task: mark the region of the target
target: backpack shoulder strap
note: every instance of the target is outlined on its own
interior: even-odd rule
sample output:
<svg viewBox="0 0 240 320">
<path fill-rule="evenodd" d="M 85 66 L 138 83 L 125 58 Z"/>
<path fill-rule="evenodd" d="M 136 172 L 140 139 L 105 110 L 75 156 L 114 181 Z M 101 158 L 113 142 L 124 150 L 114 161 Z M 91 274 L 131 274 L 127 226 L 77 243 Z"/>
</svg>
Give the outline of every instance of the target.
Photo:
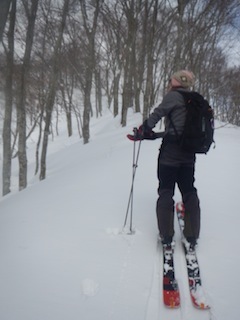
<svg viewBox="0 0 240 320">
<path fill-rule="evenodd" d="M 169 112 L 168 117 L 170 124 L 172 127 L 176 136 L 177 139 L 180 143 L 180 136 L 177 130 L 176 129 L 176 128 L 172 120 L 172 113 L 175 109 L 177 107 L 175 107 Z"/>
<path fill-rule="evenodd" d="M 172 120 L 172 113 L 177 107 L 178 109 L 178 106 L 174 106 L 176 107 L 173 107 L 171 111 L 169 112 L 168 117 L 170 124 L 172 127 L 176 136 L 178 141 L 180 142 L 181 141 L 181 137 L 177 130 L 176 129 L 176 128 Z M 185 103 L 185 107 L 187 103 L 187 102 L 189 99 L 189 93 L 192 93 L 190 92 L 183 91 L 177 90 L 175 90 L 183 96 Z"/>
</svg>

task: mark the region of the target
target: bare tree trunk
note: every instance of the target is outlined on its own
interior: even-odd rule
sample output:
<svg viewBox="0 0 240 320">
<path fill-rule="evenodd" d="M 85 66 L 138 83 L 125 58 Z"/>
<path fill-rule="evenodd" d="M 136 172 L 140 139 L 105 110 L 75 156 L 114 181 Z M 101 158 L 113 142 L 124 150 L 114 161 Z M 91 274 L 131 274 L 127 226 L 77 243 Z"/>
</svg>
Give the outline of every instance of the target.
<svg viewBox="0 0 240 320">
<path fill-rule="evenodd" d="M 120 71 L 115 75 L 114 76 L 113 93 L 114 103 L 113 110 L 114 116 L 115 118 L 118 114 L 119 112 L 118 108 L 119 110 L 118 96 L 119 98 L 119 89 L 120 75 L 121 77 Z"/>
<path fill-rule="evenodd" d="M 124 69 L 123 90 L 122 95 L 122 107 L 121 122 L 122 126 L 126 126 L 127 120 L 127 112 L 129 107 L 133 107 L 134 103 L 134 81 L 133 83 L 135 68 L 134 70 L 135 58 L 135 50 L 137 30 L 137 16 L 139 12 L 137 11 L 138 6 L 136 1 L 125 1 L 124 5 L 124 12 L 126 16 L 127 24 L 127 37 L 124 49 L 124 55 L 125 57 L 123 69 Z"/>
<path fill-rule="evenodd" d="M 73 131 L 72 128 L 72 90 L 71 88 L 70 90 L 70 85 L 71 84 L 67 83 L 60 86 L 60 88 L 61 90 L 63 103 L 66 114 L 67 125 L 68 135 L 69 137 L 72 136 Z M 67 96 L 68 98 L 66 100 L 65 89 L 67 92 Z M 69 91 L 71 90 L 71 94 Z"/>
<path fill-rule="evenodd" d="M 102 115 L 102 91 L 101 76 L 101 72 L 99 68 L 98 71 L 96 67 L 95 75 L 95 79 L 96 97 L 96 111 L 97 117 Z"/>
<path fill-rule="evenodd" d="M 2 37 L 5 26 L 7 19 L 11 2 L 14 2 L 14 0 L 1 0 L 0 3 L 0 41 L 2 41 Z M 14 7 L 14 4 L 13 5 Z"/>
<path fill-rule="evenodd" d="M 149 16 L 152 11 L 152 2 L 148 3 L 150 2 L 148 0 L 144 0 L 144 9 L 142 15 L 142 19 L 141 30 L 139 30 L 141 33 L 141 40 L 140 44 L 138 48 L 138 60 L 136 64 L 136 71 L 134 74 L 134 85 L 135 107 L 135 111 L 137 112 L 141 112 L 140 103 L 141 105 L 141 100 L 140 96 L 143 85 L 143 81 L 146 61 L 146 54 L 148 49 L 147 40 L 149 35 L 148 32 Z"/>
<path fill-rule="evenodd" d="M 53 63 L 53 70 L 51 74 L 50 87 L 47 99 L 46 106 L 46 115 L 44 133 L 43 137 L 43 141 L 41 157 L 41 161 L 40 180 L 46 179 L 46 162 L 48 142 L 48 138 L 50 131 L 52 113 L 55 99 L 56 95 L 57 87 L 59 72 L 59 62 L 60 58 L 63 34 L 65 28 L 69 5 L 70 0 L 65 0 L 63 6 L 63 12 L 61 24 L 59 30 L 58 38 L 56 42 L 54 50 Z"/>
<path fill-rule="evenodd" d="M 178 0 L 177 13 L 176 17 L 177 25 L 177 30 L 176 45 L 176 49 L 173 68 L 176 71 L 180 69 L 183 69 L 182 65 L 181 54 L 182 56 L 183 38 L 184 34 L 183 33 L 183 25 L 184 23 L 183 18 L 184 10 L 189 0 Z"/>
<path fill-rule="evenodd" d="M 121 119 L 121 123 L 123 127 L 126 126 L 127 122 L 127 114 L 128 108 L 132 106 L 133 104 L 133 100 L 132 102 L 133 97 L 133 93 L 132 86 L 133 84 L 130 72 L 130 63 L 128 59 L 127 60 L 124 67 L 124 80 L 122 98 L 122 108 Z"/>
<path fill-rule="evenodd" d="M 12 119 L 13 81 L 13 75 L 14 53 L 14 33 L 16 14 L 16 0 L 12 0 L 12 6 L 10 14 L 10 23 L 8 33 L 8 46 L 6 56 L 7 63 L 6 64 L 6 71 L 5 94 L 5 111 L 3 129 L 3 160 L 2 175 L 3 179 L 2 192 L 3 196 L 11 192 L 10 188 L 11 186 L 11 160 L 12 156 L 11 145 L 11 125 Z"/>
<path fill-rule="evenodd" d="M 34 34 L 34 30 L 37 10 L 38 8 L 38 0 L 32 0 L 30 14 L 28 9 L 26 7 L 26 13 L 28 21 L 27 33 L 26 38 L 26 44 L 21 73 L 20 86 L 18 101 L 17 106 L 17 117 L 18 135 L 19 133 L 18 140 L 18 149 L 19 171 L 19 190 L 26 188 L 27 184 L 27 163 L 26 140 L 26 110 L 25 106 L 26 100 L 26 91 L 27 79 L 30 63 L 31 54 L 33 42 Z"/>
<path fill-rule="evenodd" d="M 42 137 L 42 124 L 44 111 L 42 107 L 42 109 L 38 120 L 39 124 L 39 134 L 37 143 L 36 148 L 35 157 L 36 161 L 35 170 L 35 175 L 37 175 L 39 168 L 39 151 L 41 143 Z"/>
<path fill-rule="evenodd" d="M 83 124 L 83 140 L 85 144 L 89 142 L 90 134 L 90 115 L 92 111 L 91 98 L 92 83 L 96 60 L 95 62 L 95 38 L 97 26 L 97 22 L 100 10 L 100 7 L 104 0 L 95 0 L 95 9 L 93 15 L 93 19 L 91 27 L 90 23 L 86 8 L 86 1 L 82 0 L 79 0 L 83 19 L 84 27 L 87 37 L 87 54 L 86 63 L 85 82 L 83 94 L 84 96 L 84 101 Z"/>
<path fill-rule="evenodd" d="M 154 44 L 156 40 L 156 26 L 158 11 L 158 2 L 159 1 L 155 0 L 155 3 L 151 13 L 151 19 L 149 22 L 149 30 L 147 40 L 147 52 L 146 56 L 147 60 L 147 66 L 146 64 L 147 70 L 146 85 L 144 93 L 144 101 L 143 116 L 143 120 L 145 120 L 149 115 L 149 113 L 152 101 L 152 95 L 154 90 L 153 85 L 153 80 L 154 58 Z"/>
</svg>

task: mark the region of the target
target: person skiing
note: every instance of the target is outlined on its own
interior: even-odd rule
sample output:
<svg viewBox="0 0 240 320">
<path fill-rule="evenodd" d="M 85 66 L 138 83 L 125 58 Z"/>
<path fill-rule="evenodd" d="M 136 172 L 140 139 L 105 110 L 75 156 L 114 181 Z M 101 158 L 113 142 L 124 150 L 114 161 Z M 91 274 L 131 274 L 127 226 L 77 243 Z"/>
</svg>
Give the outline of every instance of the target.
<svg viewBox="0 0 240 320">
<path fill-rule="evenodd" d="M 200 208 L 197 190 L 194 185 L 195 159 L 196 161 L 195 153 L 183 150 L 179 144 L 176 134 L 177 131 L 180 135 L 184 129 L 186 115 L 186 111 L 184 98 L 181 92 L 190 91 L 194 84 L 195 80 L 195 76 L 191 71 L 185 70 L 180 70 L 173 74 L 169 81 L 168 93 L 164 96 L 162 101 L 149 117 L 143 123 L 138 130 L 139 134 L 147 136 L 151 134 L 152 130 L 161 118 L 165 117 L 165 132 L 160 149 L 158 160 L 158 178 L 159 182 L 158 193 L 158 198 L 156 206 L 157 218 L 160 239 L 165 246 L 172 245 L 174 233 L 174 202 L 173 198 L 176 184 L 177 184 L 182 196 L 182 200 L 185 207 L 185 221 L 183 233 L 190 246 L 194 248 L 199 237 L 200 227 Z"/>
</svg>

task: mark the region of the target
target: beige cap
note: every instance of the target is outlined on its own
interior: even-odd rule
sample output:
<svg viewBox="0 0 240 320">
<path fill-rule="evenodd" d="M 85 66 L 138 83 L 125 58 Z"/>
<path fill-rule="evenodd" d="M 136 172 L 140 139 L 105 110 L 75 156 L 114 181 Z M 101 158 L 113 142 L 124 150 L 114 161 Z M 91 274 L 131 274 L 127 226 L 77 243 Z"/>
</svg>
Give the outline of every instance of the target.
<svg viewBox="0 0 240 320">
<path fill-rule="evenodd" d="M 179 71 L 178 71 L 171 76 L 171 83 L 173 87 L 177 87 L 182 86 L 180 87 L 188 88 L 193 86 L 195 82 L 195 78 L 194 74 L 190 71 L 186 70 L 181 70 Z"/>
</svg>

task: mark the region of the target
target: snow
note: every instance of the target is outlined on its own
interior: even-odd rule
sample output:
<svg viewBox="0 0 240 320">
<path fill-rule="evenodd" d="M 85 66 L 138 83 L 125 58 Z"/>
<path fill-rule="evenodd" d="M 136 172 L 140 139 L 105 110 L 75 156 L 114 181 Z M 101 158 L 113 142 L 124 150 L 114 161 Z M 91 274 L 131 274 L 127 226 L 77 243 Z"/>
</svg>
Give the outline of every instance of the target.
<svg viewBox="0 0 240 320">
<path fill-rule="evenodd" d="M 176 310 L 170 310 L 163 307 L 162 286 L 162 250 L 157 244 L 158 234 L 155 213 L 157 190 L 156 166 L 160 140 L 142 142 L 138 167 L 136 173 L 134 188 L 133 221 L 135 233 L 130 236 L 122 231 L 131 184 L 133 143 L 126 139 L 126 134 L 131 133 L 132 127 L 141 124 L 141 115 L 129 112 L 128 127 L 121 128 L 119 118 L 113 118 L 110 112 L 106 111 L 102 117 L 91 122 L 91 142 L 85 146 L 79 138 L 76 130 L 76 136 L 69 138 L 63 134 L 65 126 L 62 122 L 61 135 L 55 137 L 55 141 L 49 143 L 49 155 L 47 165 L 47 179 L 40 182 L 34 175 L 34 136 L 28 146 L 29 176 L 29 187 L 21 192 L 16 192 L 17 170 L 17 159 L 13 164 L 13 193 L 0 199 L 0 320 L 100 320 L 157 320 L 239 319 L 239 308 L 238 304 L 240 283 L 238 246 L 240 242 L 239 224 L 240 220 L 238 199 L 240 187 L 239 157 L 240 153 L 240 129 L 228 125 L 215 130 L 216 148 L 211 150 L 207 156 L 201 155 L 197 156 L 196 175 L 196 182 L 201 202 L 202 215 L 201 236 L 197 250 L 204 290 L 210 302 L 211 311 L 193 309 L 190 299 L 185 261 L 180 242 L 180 234 L 176 221 L 175 274 L 180 288 L 181 308 Z M 175 200 L 180 201 L 180 193 L 176 189 Z"/>
</svg>

